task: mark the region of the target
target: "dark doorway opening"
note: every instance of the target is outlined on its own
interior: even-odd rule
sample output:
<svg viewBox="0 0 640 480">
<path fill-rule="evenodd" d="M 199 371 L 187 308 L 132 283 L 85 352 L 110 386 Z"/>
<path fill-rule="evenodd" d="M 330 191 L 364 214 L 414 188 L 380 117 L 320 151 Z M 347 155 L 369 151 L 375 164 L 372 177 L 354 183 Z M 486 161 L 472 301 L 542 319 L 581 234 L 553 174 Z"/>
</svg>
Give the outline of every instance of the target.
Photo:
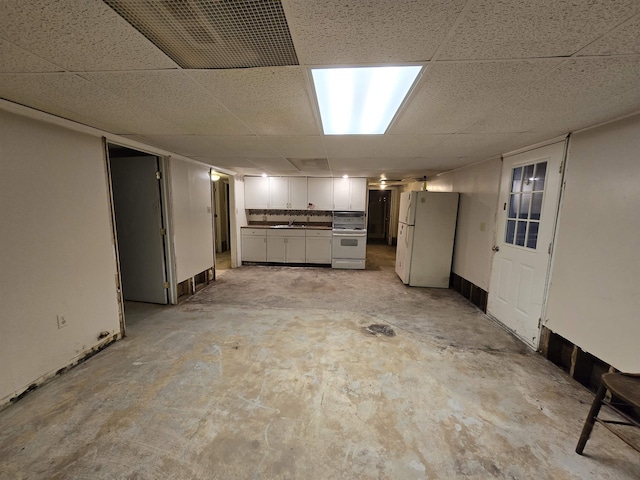
<svg viewBox="0 0 640 480">
<path fill-rule="evenodd" d="M 369 195 L 368 213 L 367 240 L 368 243 L 377 243 L 390 244 L 390 217 L 391 191 L 387 190 L 370 190 Z"/>
</svg>

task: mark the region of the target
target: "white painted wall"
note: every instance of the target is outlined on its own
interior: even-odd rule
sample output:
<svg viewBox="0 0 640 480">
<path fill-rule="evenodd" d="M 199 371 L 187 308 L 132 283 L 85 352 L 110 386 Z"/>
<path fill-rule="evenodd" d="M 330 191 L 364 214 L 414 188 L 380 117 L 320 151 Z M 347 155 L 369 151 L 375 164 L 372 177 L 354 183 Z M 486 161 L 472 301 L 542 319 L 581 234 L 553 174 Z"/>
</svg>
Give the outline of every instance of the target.
<svg viewBox="0 0 640 480">
<path fill-rule="evenodd" d="M 210 167 L 171 158 L 170 163 L 171 197 L 172 205 L 174 245 L 177 283 L 182 282 L 212 267 L 214 262 L 213 255 L 213 218 L 211 210 L 211 182 L 209 174 Z"/>
<path fill-rule="evenodd" d="M 460 198 L 453 263 L 453 272 L 488 292 L 492 258 L 491 249 L 494 239 L 496 212 L 502 161 L 497 158 L 441 175 L 430 180 L 427 187 L 429 191 L 451 191 L 460 193 Z"/>
<path fill-rule="evenodd" d="M 117 299 L 115 254 L 112 239 L 104 154 L 101 139 L 0 110 L 0 218 L 2 245 L 0 256 L 0 306 L 0 405 L 30 385 L 72 363 L 99 343 L 98 334 L 104 330 L 115 335 L 120 331 Z M 56 318 L 61 313 L 69 325 L 59 330 Z"/>
<path fill-rule="evenodd" d="M 640 115 L 628 119 L 582 132 L 571 137 L 565 173 L 566 185 L 562 201 L 545 322 L 546 326 L 593 355 L 621 370 L 640 372 L 640 350 L 638 340 L 640 336 L 640 292 L 638 276 L 640 271 L 640 183 Z"/>
</svg>

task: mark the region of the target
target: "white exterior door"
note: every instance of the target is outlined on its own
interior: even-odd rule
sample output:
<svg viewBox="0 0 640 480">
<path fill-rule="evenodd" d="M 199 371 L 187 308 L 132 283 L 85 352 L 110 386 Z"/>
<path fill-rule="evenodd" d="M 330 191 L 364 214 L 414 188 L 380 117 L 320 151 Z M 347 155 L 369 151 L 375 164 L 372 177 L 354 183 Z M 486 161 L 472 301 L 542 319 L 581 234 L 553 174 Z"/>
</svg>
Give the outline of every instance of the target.
<svg viewBox="0 0 640 480">
<path fill-rule="evenodd" d="M 547 283 L 561 182 L 560 167 L 563 159 L 565 143 L 561 142 L 505 158 L 503 164 L 495 242 L 487 312 L 512 331 L 532 348 L 538 348 L 541 316 L 547 289 Z"/>
</svg>

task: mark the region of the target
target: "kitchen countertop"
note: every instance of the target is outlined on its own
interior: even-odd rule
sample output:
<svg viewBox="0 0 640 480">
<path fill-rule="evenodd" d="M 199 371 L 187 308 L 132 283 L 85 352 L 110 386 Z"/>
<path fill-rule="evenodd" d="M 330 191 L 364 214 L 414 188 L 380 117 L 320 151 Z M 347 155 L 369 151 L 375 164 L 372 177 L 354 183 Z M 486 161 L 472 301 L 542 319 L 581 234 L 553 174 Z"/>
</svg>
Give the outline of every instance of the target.
<svg viewBox="0 0 640 480">
<path fill-rule="evenodd" d="M 277 225 L 287 225 L 282 223 L 257 223 L 253 224 L 250 224 L 246 226 L 242 226 L 241 228 L 250 228 L 273 229 L 298 229 L 321 230 L 332 230 L 332 226 L 325 224 L 298 224 L 294 223 L 292 226 L 282 227 L 277 227 Z"/>
</svg>

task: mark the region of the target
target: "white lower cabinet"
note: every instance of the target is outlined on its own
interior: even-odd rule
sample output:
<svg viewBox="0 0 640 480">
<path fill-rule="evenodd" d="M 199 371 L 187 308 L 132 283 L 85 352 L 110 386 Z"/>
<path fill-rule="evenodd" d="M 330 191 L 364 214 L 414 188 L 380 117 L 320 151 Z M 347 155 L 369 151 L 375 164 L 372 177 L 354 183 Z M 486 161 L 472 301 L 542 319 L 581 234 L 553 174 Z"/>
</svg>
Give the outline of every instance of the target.
<svg viewBox="0 0 640 480">
<path fill-rule="evenodd" d="M 242 232 L 242 262 L 294 263 L 325 264 L 331 264 L 332 242 L 332 230 L 300 229 L 285 229 L 251 228 L 243 227 Z"/>
<path fill-rule="evenodd" d="M 267 262 L 267 229 L 262 229 L 242 228 L 241 231 L 242 257 L 242 261 L 253 262 Z"/>
<path fill-rule="evenodd" d="M 332 232 L 329 230 L 306 230 L 306 263 L 315 264 L 331 264 L 332 240 Z"/>
<path fill-rule="evenodd" d="M 305 230 L 301 229 L 292 230 L 270 229 L 267 232 L 267 261 L 279 263 L 305 263 L 306 259 L 305 254 Z"/>
</svg>

